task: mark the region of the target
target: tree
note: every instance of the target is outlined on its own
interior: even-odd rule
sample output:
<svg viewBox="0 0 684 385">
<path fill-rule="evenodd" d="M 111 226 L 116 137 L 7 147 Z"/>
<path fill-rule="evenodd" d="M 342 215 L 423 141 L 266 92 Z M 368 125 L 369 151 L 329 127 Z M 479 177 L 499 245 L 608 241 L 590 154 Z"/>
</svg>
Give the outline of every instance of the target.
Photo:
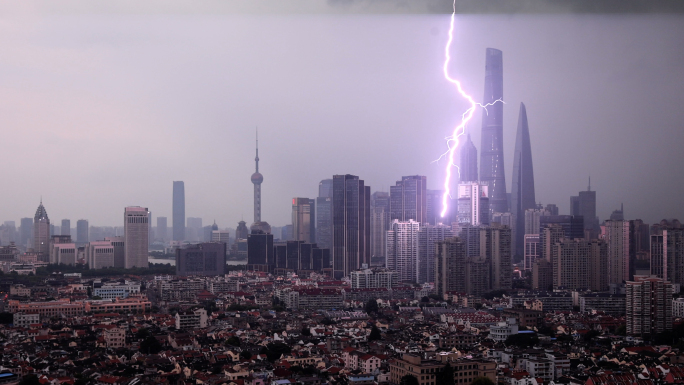
<svg viewBox="0 0 684 385">
<path fill-rule="evenodd" d="M 492 380 L 487 377 L 482 376 L 474 379 L 471 385 L 495 385 L 495 384 Z"/>
<path fill-rule="evenodd" d="M 309 337 L 311 336 L 311 332 L 309 328 L 307 327 L 303 327 L 301 331 L 301 334 L 304 336 Z"/>
<path fill-rule="evenodd" d="M 454 371 L 450 364 L 451 363 L 447 363 L 445 367 L 436 376 L 436 383 L 442 385 L 455 385 Z"/>
<path fill-rule="evenodd" d="M 626 325 L 624 324 L 622 324 L 616 328 L 615 334 L 620 335 L 626 335 Z"/>
<path fill-rule="evenodd" d="M 226 344 L 229 345 L 237 347 L 240 347 L 241 343 L 240 339 L 239 338 L 235 336 L 231 336 L 226 340 Z"/>
<path fill-rule="evenodd" d="M 280 341 L 275 341 L 277 342 L 272 342 L 267 345 L 267 356 L 269 361 L 273 362 L 280 358 L 284 354 L 290 354 L 291 350 L 290 346 Z"/>
<path fill-rule="evenodd" d="M 13 313 L 3 312 L 1 313 L 0 314 L 0 324 L 9 324 L 13 323 Z"/>
<path fill-rule="evenodd" d="M 369 343 L 371 341 L 380 340 L 382 337 L 380 330 L 374 325 L 373 325 L 369 336 L 368 339 Z"/>
<path fill-rule="evenodd" d="M 379 309 L 376 299 L 370 299 L 366 304 L 365 306 L 365 310 L 368 314 L 373 313 L 377 313 Z"/>
<path fill-rule="evenodd" d="M 420 385 L 419 381 L 418 381 L 417 377 L 416 377 L 412 375 L 406 375 L 402 377 L 400 381 L 400 385 Z"/>
<path fill-rule="evenodd" d="M 516 333 L 518 334 L 513 334 L 508 337 L 505 342 L 506 345 L 509 346 L 511 345 L 519 347 L 531 347 L 538 343 L 539 341 L 538 337 L 537 337 L 536 333 Z"/>
<path fill-rule="evenodd" d="M 246 350 L 243 350 L 240 354 L 240 358 L 246 360 L 250 360 L 252 357 L 252 353 Z"/>
<path fill-rule="evenodd" d="M 32 374 L 28 374 L 28 375 L 22 377 L 21 381 L 17 384 L 20 385 L 41 385 L 39 379 L 36 375 Z"/>
<path fill-rule="evenodd" d="M 163 349 L 160 343 L 154 336 L 150 335 L 140 344 L 139 352 L 146 354 L 157 354 Z"/>
</svg>

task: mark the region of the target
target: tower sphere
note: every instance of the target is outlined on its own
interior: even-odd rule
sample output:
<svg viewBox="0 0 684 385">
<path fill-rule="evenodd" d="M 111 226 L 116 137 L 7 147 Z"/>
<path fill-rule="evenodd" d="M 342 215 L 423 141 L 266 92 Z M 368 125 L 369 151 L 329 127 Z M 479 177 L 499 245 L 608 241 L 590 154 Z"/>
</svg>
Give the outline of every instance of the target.
<svg viewBox="0 0 684 385">
<path fill-rule="evenodd" d="M 251 182 L 254 184 L 261 184 L 263 181 L 263 177 L 261 173 L 257 172 L 255 172 L 251 177 Z"/>
</svg>

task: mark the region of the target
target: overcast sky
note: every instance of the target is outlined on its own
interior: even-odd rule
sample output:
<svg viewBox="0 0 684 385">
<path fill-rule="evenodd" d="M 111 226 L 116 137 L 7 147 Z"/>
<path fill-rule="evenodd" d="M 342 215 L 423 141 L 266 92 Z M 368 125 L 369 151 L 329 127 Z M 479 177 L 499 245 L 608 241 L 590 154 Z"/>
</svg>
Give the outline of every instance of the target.
<svg viewBox="0 0 684 385">
<path fill-rule="evenodd" d="M 358 175 L 376 191 L 385 190 L 403 175 L 427 174 L 429 188 L 441 188 L 445 165 L 431 162 L 447 149 L 444 141 L 467 106 L 441 74 L 451 3 L 425 1 L 414 7 L 402 2 L 302 1 L 251 2 L 71 1 L 56 3 L 24 1 L 19 5 L 0 5 L 0 119 L 4 182 L 0 221 L 33 217 L 41 196 L 51 220 L 87 218 L 92 225 L 123 225 L 123 208 L 128 205 L 148 206 L 154 216 L 171 216 L 172 180 L 185 180 L 187 216 L 201 217 L 207 225 L 215 219 L 220 227 L 234 227 L 242 217 L 251 224 L 255 126 L 259 126 L 264 220 L 278 227 L 290 222 L 292 197 L 316 197 L 319 180 L 346 173 Z M 558 204 L 563 214 L 569 212 L 569 197 L 586 188 L 589 174 L 597 194 L 598 215 L 602 221 L 623 202 L 628 219 L 641 218 L 651 223 L 666 217 L 684 218 L 682 195 L 684 188 L 684 18 L 681 13 L 645 12 L 538 12 L 523 3 L 523 12 L 505 14 L 479 13 L 475 8 L 457 16 L 451 72 L 478 101 L 483 93 L 485 48 L 491 47 L 503 50 L 505 165 L 509 190 L 519 102 L 527 104 L 538 202 Z M 468 128 L 479 152 L 481 111 Z"/>
</svg>

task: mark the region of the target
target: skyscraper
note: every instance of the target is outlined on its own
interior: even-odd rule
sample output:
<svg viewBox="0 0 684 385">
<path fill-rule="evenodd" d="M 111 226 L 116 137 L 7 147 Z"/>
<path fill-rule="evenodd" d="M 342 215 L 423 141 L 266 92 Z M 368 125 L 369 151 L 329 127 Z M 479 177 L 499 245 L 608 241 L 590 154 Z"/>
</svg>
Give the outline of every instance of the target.
<svg viewBox="0 0 684 385">
<path fill-rule="evenodd" d="M 389 193 L 377 191 L 371 195 L 371 216 L 370 220 L 371 230 L 371 257 L 386 257 L 386 237 L 390 225 L 389 198 Z"/>
<path fill-rule="evenodd" d="M 512 205 L 511 212 L 514 217 L 515 225 L 513 231 L 514 235 L 515 253 L 516 256 L 523 256 L 524 252 L 524 243 L 525 211 L 536 207 L 532 156 L 528 123 L 525 105 L 521 102 L 516 138 L 516 142 L 514 154 L 513 173 L 511 196 Z"/>
<path fill-rule="evenodd" d="M 630 263 L 629 252 L 630 247 L 629 242 L 629 221 L 615 221 L 607 220 L 605 226 L 605 238 L 608 245 L 608 284 L 619 284 L 629 280 Z"/>
<path fill-rule="evenodd" d="M 469 224 L 475 226 L 482 224 L 489 225 L 489 208 L 491 201 L 489 193 L 488 186 L 477 182 L 459 183 L 457 192 L 458 202 L 458 221 L 459 225 Z"/>
<path fill-rule="evenodd" d="M 173 240 L 178 241 L 185 241 L 185 200 L 184 181 L 173 181 L 173 205 L 172 210 L 173 232 Z"/>
<path fill-rule="evenodd" d="M 33 241 L 32 243 L 33 233 L 33 218 L 21 218 L 20 225 L 20 234 L 19 241 L 20 245 L 24 248 L 29 247 L 33 247 Z"/>
<path fill-rule="evenodd" d="M 591 191 L 590 178 L 587 191 L 580 191 L 578 196 L 571 196 L 570 200 L 571 208 L 571 215 L 578 215 L 583 217 L 584 225 L 584 231 L 588 232 L 589 238 L 597 238 L 599 231 L 599 222 L 596 213 L 596 191 Z"/>
<path fill-rule="evenodd" d="M 408 221 L 411 220 L 422 223 L 427 223 L 427 184 L 425 176 L 414 175 L 416 176 L 403 176 L 401 180 L 396 182 L 396 185 L 390 187 L 390 220 Z"/>
<path fill-rule="evenodd" d="M 201 276 L 216 276 L 225 274 L 226 256 L 226 244 L 222 242 L 207 242 L 187 246 L 183 248 L 176 249 L 176 276 L 183 276 L 198 275 Z"/>
<path fill-rule="evenodd" d="M 89 240 L 89 225 L 88 221 L 84 219 L 81 219 L 77 221 L 76 229 L 77 231 L 76 243 L 80 246 L 85 245 Z"/>
<path fill-rule="evenodd" d="M 235 234 L 236 241 L 239 239 L 248 239 L 249 231 L 249 230 L 246 225 L 246 222 L 241 220 L 240 222 L 239 220 L 238 226 L 236 229 L 236 236 Z"/>
<path fill-rule="evenodd" d="M 426 192 L 426 197 L 427 223 L 434 225 L 441 223 L 447 224 L 449 222 L 445 220 L 441 217 L 442 201 L 444 190 L 432 190 L 428 189 Z"/>
<path fill-rule="evenodd" d="M 386 260 L 386 266 L 389 270 L 398 272 L 400 281 L 406 281 L 417 282 L 418 247 L 418 236 L 420 223 L 412 219 L 408 221 L 400 221 L 395 218 L 390 225 L 390 229 L 387 233 Z"/>
<path fill-rule="evenodd" d="M 663 220 L 659 224 L 653 225 L 653 232 L 650 237 L 651 257 L 651 274 L 669 281 L 674 284 L 684 285 L 684 229 L 678 220 Z"/>
<path fill-rule="evenodd" d="M 187 217 L 186 221 L 185 240 L 192 242 L 196 242 L 200 241 L 202 230 L 202 218 L 194 217 Z"/>
<path fill-rule="evenodd" d="M 42 198 L 34 217 L 34 233 L 33 238 L 34 242 L 34 250 L 38 255 L 39 261 L 48 261 L 49 257 L 50 222 L 46 211 L 42 203 Z"/>
<path fill-rule="evenodd" d="M 497 100 L 503 100 L 503 74 L 502 51 L 487 47 L 486 54 L 486 65 L 485 86 L 483 104 L 492 104 L 483 111 L 480 156 L 480 180 L 488 184 L 490 191 L 490 211 L 495 212 L 508 212 L 508 205 L 506 191 L 503 145 L 503 103 Z"/>
<path fill-rule="evenodd" d="M 149 220 L 148 209 L 136 206 L 125 208 L 124 215 L 125 261 L 125 268 L 141 267 L 148 268 L 148 254 Z"/>
<path fill-rule="evenodd" d="M 251 181 L 254 186 L 254 224 L 261 222 L 261 185 L 263 181 L 263 175 L 259 171 L 258 143 L 258 131 L 257 133 L 256 142 L 255 173 L 253 173 L 251 177 Z"/>
<path fill-rule="evenodd" d="M 332 179 L 324 179 L 319 184 L 319 194 L 316 200 L 316 241 L 320 248 L 331 248 L 332 244 Z"/>
<path fill-rule="evenodd" d="M 441 296 L 449 292 L 455 292 L 462 293 L 466 292 L 466 271 L 464 268 L 466 261 L 466 252 L 464 242 L 458 237 L 452 237 L 436 244 L 435 271 L 435 289 L 437 294 Z"/>
<path fill-rule="evenodd" d="M 460 163 L 459 167 L 460 181 L 461 183 L 478 181 L 477 154 L 477 150 L 471 138 L 469 133 L 465 142 L 460 149 Z"/>
<path fill-rule="evenodd" d="M 157 229 L 155 234 L 157 238 L 163 241 L 168 239 L 168 226 L 167 217 L 157 217 Z"/>
<path fill-rule="evenodd" d="M 268 234 L 260 230 L 253 230 L 247 239 L 248 265 L 248 270 L 265 271 L 272 271 L 275 266 L 273 236 L 272 234 Z"/>
<path fill-rule="evenodd" d="M 313 221 L 312 214 L 312 200 L 308 198 L 292 198 L 292 220 L 294 241 L 303 241 L 307 243 L 313 243 L 312 232 L 312 225 Z"/>
<path fill-rule="evenodd" d="M 434 265 L 436 253 L 436 244 L 454 236 L 451 226 L 440 224 L 435 225 L 425 224 L 421 224 L 418 236 L 417 282 L 421 284 L 428 282 L 434 282 L 435 278 L 435 267 Z"/>
<path fill-rule="evenodd" d="M 348 275 L 351 271 L 359 269 L 361 265 L 370 263 L 370 186 L 365 186 L 363 181 L 356 175 L 333 175 L 333 249 L 332 253 L 334 277 L 338 279 Z"/>
<path fill-rule="evenodd" d="M 70 219 L 63 219 L 61 222 L 61 234 L 59 235 L 71 235 Z"/>
</svg>

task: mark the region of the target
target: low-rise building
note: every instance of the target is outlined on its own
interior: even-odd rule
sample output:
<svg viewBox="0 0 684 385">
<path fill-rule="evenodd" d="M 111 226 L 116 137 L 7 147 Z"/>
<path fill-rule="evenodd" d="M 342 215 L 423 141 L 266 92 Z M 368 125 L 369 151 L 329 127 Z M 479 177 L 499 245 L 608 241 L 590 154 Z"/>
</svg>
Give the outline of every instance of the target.
<svg viewBox="0 0 684 385">
<path fill-rule="evenodd" d="M 125 283 L 115 282 L 108 282 L 104 283 L 94 282 L 93 295 L 98 296 L 103 299 L 128 298 L 132 294 L 140 294 L 140 283 L 131 281 L 125 281 Z"/>
<path fill-rule="evenodd" d="M 497 323 L 497 325 L 490 326 L 490 333 L 489 338 L 497 342 L 504 342 L 509 337 L 514 334 L 517 334 L 519 328 L 517 322 L 515 318 L 508 318 L 506 321 Z"/>
<path fill-rule="evenodd" d="M 22 327 L 26 328 L 33 324 L 36 324 L 40 322 L 40 315 L 37 313 L 29 313 L 19 312 L 13 314 L 13 326 L 18 327 Z"/>
<path fill-rule="evenodd" d="M 206 309 L 197 309 L 193 311 L 187 311 L 176 313 L 175 318 L 175 325 L 177 330 L 187 330 L 199 328 L 203 328 L 207 327 L 207 323 L 208 319 Z"/>
<path fill-rule="evenodd" d="M 622 294 L 598 293 L 588 293 L 586 294 L 580 295 L 579 300 L 580 311 L 584 312 L 588 312 L 593 310 L 598 311 L 602 311 L 608 314 L 616 316 L 620 316 L 625 314 L 626 308 L 625 299 L 626 301 L 626 295 Z"/>
<path fill-rule="evenodd" d="M 103 336 L 107 347 L 113 349 L 120 348 L 125 346 L 125 330 L 116 326 L 115 328 L 107 329 L 104 331 Z"/>
</svg>

